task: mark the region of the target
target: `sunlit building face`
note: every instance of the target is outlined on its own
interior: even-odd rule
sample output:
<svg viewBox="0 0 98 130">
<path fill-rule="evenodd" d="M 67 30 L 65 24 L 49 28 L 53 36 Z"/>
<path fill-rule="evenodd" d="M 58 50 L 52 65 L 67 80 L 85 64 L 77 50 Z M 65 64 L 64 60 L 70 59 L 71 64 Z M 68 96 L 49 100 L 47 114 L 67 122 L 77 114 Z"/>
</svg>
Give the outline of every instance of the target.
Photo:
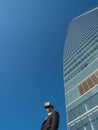
<svg viewBox="0 0 98 130">
<path fill-rule="evenodd" d="M 64 82 L 65 94 L 66 106 L 67 120 L 68 130 L 98 130 L 98 7 L 95 8 L 90 10 L 91 11 L 86 12 L 79 16 L 73 19 L 69 26 L 67 35 L 65 43 L 63 59 L 63 66 Z"/>
</svg>

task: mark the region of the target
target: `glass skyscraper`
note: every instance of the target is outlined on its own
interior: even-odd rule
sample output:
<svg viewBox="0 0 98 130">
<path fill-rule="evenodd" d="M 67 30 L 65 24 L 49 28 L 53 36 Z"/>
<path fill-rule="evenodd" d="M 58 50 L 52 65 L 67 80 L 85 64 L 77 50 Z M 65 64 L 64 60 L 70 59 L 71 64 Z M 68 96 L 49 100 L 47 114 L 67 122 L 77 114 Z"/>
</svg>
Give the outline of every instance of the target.
<svg viewBox="0 0 98 130">
<path fill-rule="evenodd" d="M 68 130 L 98 130 L 98 6 L 93 9 L 86 12 L 79 16 L 73 19 L 69 26 L 67 35 L 65 43 L 63 59 L 63 66 L 64 82 L 65 94 L 66 106 L 67 120 Z"/>
</svg>

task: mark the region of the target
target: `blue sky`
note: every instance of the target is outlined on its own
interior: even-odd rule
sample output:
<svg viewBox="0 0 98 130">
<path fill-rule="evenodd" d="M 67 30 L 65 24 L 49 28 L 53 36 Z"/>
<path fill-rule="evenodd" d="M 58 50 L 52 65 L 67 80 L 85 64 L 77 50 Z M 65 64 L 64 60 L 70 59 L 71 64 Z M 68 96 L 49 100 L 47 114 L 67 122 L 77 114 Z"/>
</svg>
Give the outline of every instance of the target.
<svg viewBox="0 0 98 130">
<path fill-rule="evenodd" d="M 66 130 L 66 126 L 65 101 L 64 92 L 63 69 L 63 54 L 64 44 L 67 32 L 68 26 L 72 19 L 77 16 L 86 11 L 94 7 L 98 4 L 97 0 L 53 0 L 0 0 L 0 130 L 40 130 L 41 125 L 47 115 L 43 107 L 43 103 L 46 101 L 51 101 L 54 105 L 56 110 L 58 110 L 60 114 L 60 123 L 59 130 Z"/>
</svg>

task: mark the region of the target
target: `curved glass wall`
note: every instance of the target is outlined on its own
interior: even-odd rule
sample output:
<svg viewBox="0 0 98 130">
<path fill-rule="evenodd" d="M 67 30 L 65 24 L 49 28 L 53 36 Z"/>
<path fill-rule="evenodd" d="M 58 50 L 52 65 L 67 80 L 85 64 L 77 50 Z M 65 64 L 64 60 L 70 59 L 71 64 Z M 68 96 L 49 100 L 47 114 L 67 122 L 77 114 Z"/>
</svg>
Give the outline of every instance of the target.
<svg viewBox="0 0 98 130">
<path fill-rule="evenodd" d="M 66 107 L 68 126 L 68 130 L 98 130 L 98 5 L 97 7 L 73 19 L 69 26 L 67 36 L 65 43 L 63 59 L 63 67 L 64 81 L 65 93 Z"/>
</svg>

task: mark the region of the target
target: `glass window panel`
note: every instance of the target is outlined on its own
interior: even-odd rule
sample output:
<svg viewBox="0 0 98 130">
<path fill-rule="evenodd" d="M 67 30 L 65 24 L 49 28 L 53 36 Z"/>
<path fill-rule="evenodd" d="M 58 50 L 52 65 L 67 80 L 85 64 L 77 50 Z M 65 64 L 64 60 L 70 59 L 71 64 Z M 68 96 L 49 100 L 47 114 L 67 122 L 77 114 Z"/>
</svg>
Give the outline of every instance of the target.
<svg viewBox="0 0 98 130">
<path fill-rule="evenodd" d="M 97 121 L 98 117 L 97 119 L 94 113 L 90 113 L 88 116 L 88 121 L 89 119 L 90 125 L 92 130 L 97 130 L 98 128 L 98 119 Z"/>
<path fill-rule="evenodd" d="M 68 118 L 69 122 L 73 120 L 74 118 L 74 114 L 73 110 L 68 113 Z"/>
<path fill-rule="evenodd" d="M 91 98 L 90 103 L 92 106 L 93 107 L 95 107 L 97 105 L 96 102 L 95 95 Z M 98 99 L 97 98 L 97 100 L 98 100 Z"/>
<path fill-rule="evenodd" d="M 80 129 L 80 130 L 84 130 L 83 125 Z"/>
<path fill-rule="evenodd" d="M 84 105 L 85 106 L 85 110 L 88 111 L 91 107 L 89 101 L 90 100 L 87 100 Z"/>
<path fill-rule="evenodd" d="M 86 112 L 85 108 L 84 103 L 83 103 L 79 105 L 79 115 L 80 115 Z"/>
<path fill-rule="evenodd" d="M 85 117 L 81 118 L 82 122 L 83 127 L 84 126 L 88 124 L 88 119 L 85 115 Z"/>
<path fill-rule="evenodd" d="M 98 92 L 95 96 L 95 101 L 98 106 Z"/>
<path fill-rule="evenodd" d="M 95 119 L 94 115 L 95 114 L 91 113 L 87 115 L 88 117 L 89 122 L 96 120 Z"/>
<path fill-rule="evenodd" d="M 73 124 L 71 125 L 69 130 L 76 130 L 75 124 Z"/>
<path fill-rule="evenodd" d="M 88 124 L 87 124 L 83 126 L 84 128 L 84 130 L 93 130 L 95 129 L 91 129 L 90 125 Z"/>
<path fill-rule="evenodd" d="M 74 110 L 74 116 L 75 118 L 79 116 L 79 110 L 77 106 Z"/>
<path fill-rule="evenodd" d="M 91 109 L 97 105 L 96 99 L 95 98 L 95 94 L 94 96 L 90 98 L 85 102 L 86 106 L 84 107 L 86 107 L 86 111 Z"/>
<path fill-rule="evenodd" d="M 96 119 L 97 126 L 98 128 L 98 116 Z"/>
<path fill-rule="evenodd" d="M 91 128 L 91 130 L 98 130 L 98 125 L 95 120 L 94 120 L 90 122 Z"/>
<path fill-rule="evenodd" d="M 97 123 L 98 123 L 98 109 L 97 109 L 93 112 Z"/>
<path fill-rule="evenodd" d="M 81 126 L 82 125 L 81 120 L 78 120 L 76 123 L 76 129 L 79 130 L 80 130 Z"/>
</svg>

